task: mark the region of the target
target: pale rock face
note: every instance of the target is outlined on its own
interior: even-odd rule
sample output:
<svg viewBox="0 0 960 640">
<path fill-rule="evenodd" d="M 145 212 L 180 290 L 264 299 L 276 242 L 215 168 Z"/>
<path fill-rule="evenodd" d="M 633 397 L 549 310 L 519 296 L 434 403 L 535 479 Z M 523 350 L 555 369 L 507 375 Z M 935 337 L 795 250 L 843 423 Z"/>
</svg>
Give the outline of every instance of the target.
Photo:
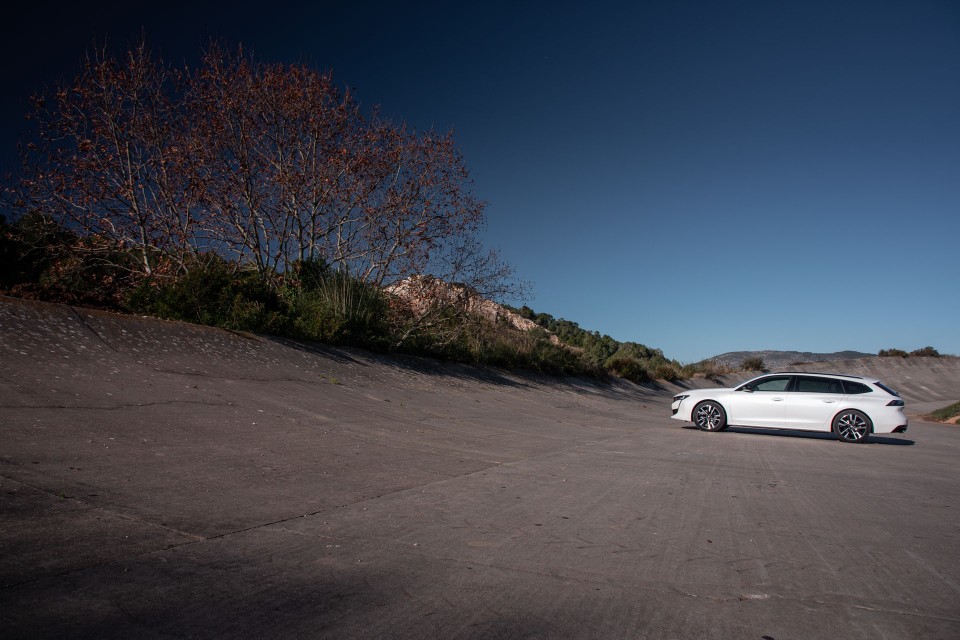
<svg viewBox="0 0 960 640">
<path fill-rule="evenodd" d="M 504 321 L 520 331 L 528 331 L 540 327 L 534 322 L 521 316 L 490 300 L 484 299 L 474 290 L 466 285 L 455 283 L 448 283 L 432 277 L 419 275 L 410 277 L 384 288 L 386 292 L 405 300 L 416 312 L 424 312 L 434 303 L 449 304 L 463 308 L 469 313 L 480 316 L 492 322 Z M 549 334 L 549 340 L 554 344 L 560 344 L 559 338 L 553 334 Z"/>
</svg>

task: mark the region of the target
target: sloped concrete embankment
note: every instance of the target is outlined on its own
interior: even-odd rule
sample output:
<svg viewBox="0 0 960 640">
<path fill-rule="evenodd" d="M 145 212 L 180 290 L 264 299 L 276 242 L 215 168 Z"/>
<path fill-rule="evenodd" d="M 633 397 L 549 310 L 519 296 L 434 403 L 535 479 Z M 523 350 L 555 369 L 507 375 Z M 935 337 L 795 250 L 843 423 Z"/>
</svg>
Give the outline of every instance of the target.
<svg viewBox="0 0 960 640">
<path fill-rule="evenodd" d="M 4 638 L 287 638 L 758 637 L 960 638 L 956 605 L 960 575 L 956 521 L 960 483 L 955 470 L 960 434 L 955 427 L 919 423 L 903 436 L 879 437 L 866 446 L 843 445 L 825 434 L 704 433 L 669 420 L 669 396 L 682 386 L 560 380 L 412 359 L 396 359 L 187 325 L 13 300 L 0 300 L 0 623 Z M 950 385 L 921 377 L 910 393 L 947 393 Z"/>
<path fill-rule="evenodd" d="M 13 551 L 0 557 L 0 583 L 11 584 L 168 546 L 173 546 L 329 509 L 561 449 L 630 432 L 637 409 L 664 413 L 658 389 L 570 380 L 561 381 L 412 358 L 389 358 L 349 349 L 335 349 L 187 324 L 11 299 L 0 299 L 0 455 L 8 515 L 0 529 Z M 105 536 L 104 544 L 71 544 L 74 537 Z M 77 553 L 61 552 L 75 545 Z"/>
</svg>

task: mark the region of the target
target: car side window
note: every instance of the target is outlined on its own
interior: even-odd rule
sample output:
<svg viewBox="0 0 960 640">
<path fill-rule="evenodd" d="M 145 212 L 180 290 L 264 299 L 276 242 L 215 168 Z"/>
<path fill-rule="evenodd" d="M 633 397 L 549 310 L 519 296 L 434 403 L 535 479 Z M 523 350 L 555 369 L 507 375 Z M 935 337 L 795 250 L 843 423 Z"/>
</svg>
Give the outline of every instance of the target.
<svg viewBox="0 0 960 640">
<path fill-rule="evenodd" d="M 788 376 L 781 376 L 779 377 L 772 377 L 763 379 L 751 384 L 750 387 L 753 391 L 762 392 L 783 392 L 787 387 L 791 378 Z"/>
<path fill-rule="evenodd" d="M 828 394 L 844 394 L 843 384 L 838 380 L 827 378 L 821 378 L 801 376 L 797 380 L 794 391 L 798 392 Z"/>
<path fill-rule="evenodd" d="M 870 393 L 871 389 L 866 385 L 856 382 L 848 381 L 844 381 L 844 385 L 846 389 L 846 393 L 850 395 L 859 394 Z"/>
</svg>

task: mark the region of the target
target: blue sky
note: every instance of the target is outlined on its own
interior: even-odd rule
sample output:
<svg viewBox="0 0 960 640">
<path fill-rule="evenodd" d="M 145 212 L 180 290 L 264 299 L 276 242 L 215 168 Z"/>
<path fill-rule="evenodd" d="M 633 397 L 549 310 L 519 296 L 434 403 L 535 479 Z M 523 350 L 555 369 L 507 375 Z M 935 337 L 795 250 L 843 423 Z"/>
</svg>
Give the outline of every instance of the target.
<svg viewBox="0 0 960 640">
<path fill-rule="evenodd" d="M 514 3 L 235 3 L 97 4 L 64 8 L 40 2 L 18 9 L 7 22 L 0 53 L 10 90 L 3 92 L 2 165 L 11 166 L 26 97 L 42 85 L 73 73 L 85 48 L 97 37 L 122 46 L 142 30 L 167 61 L 191 60 L 211 36 L 243 44 L 268 61 L 306 61 L 333 72 L 365 104 L 420 128 L 454 129 L 481 198 L 488 202 L 486 238 L 533 288 L 529 306 L 623 340 L 638 340 L 686 363 L 731 350 L 774 349 L 819 351 L 933 347 L 960 355 L 960 3 L 953 1 L 760 1 L 750 2 Z"/>
</svg>

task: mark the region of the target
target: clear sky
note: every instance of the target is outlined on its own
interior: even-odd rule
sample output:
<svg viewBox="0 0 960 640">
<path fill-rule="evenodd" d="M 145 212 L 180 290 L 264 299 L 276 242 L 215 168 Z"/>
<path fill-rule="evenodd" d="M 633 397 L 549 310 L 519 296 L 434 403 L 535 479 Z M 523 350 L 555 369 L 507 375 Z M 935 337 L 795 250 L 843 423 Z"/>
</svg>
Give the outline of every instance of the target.
<svg viewBox="0 0 960 640">
<path fill-rule="evenodd" d="M 686 363 L 731 350 L 774 349 L 819 351 L 933 347 L 960 355 L 960 3 L 955 0 L 845 0 L 543 3 L 277 2 L 267 3 L 29 3 L 5 18 L 0 52 L 7 89 L 0 93 L 3 126 L 0 165 L 11 167 L 28 94 L 76 71 L 83 52 L 96 38 L 122 47 L 144 30 L 151 45 L 169 62 L 191 61 L 212 36 L 245 45 L 266 61 L 309 62 L 356 90 L 359 101 L 421 129 L 455 129 L 479 196 L 488 202 L 486 238 L 533 288 L 529 306 L 623 340 L 640 341 Z"/>
</svg>

